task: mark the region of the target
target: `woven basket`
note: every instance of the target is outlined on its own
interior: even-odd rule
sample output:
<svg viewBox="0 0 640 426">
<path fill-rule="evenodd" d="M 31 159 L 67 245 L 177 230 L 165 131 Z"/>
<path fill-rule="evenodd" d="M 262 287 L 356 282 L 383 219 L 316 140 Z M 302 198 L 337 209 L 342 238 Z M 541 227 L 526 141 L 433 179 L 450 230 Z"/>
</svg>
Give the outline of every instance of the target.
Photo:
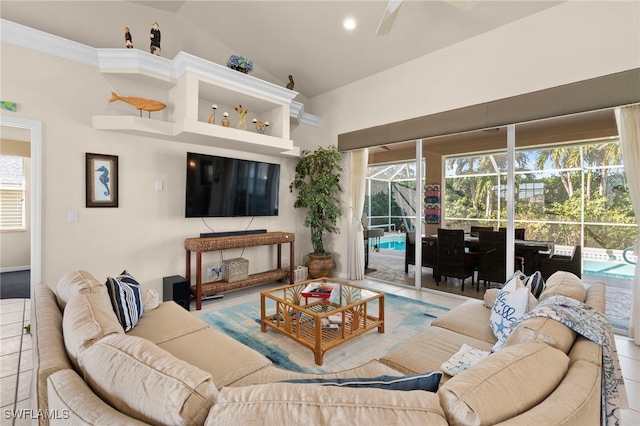
<svg viewBox="0 0 640 426">
<path fill-rule="evenodd" d="M 224 260 L 222 263 L 222 279 L 230 283 L 244 280 L 248 279 L 248 272 L 249 260 L 242 258 L 233 258 L 235 259 Z"/>
</svg>

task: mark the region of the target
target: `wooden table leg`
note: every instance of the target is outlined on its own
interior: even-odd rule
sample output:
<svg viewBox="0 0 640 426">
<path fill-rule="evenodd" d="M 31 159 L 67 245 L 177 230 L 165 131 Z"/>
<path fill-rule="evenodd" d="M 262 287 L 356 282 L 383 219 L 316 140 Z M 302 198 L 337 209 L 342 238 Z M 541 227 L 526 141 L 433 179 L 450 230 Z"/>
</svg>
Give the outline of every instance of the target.
<svg viewBox="0 0 640 426">
<path fill-rule="evenodd" d="M 319 321 L 319 318 L 316 318 L 315 325 L 315 346 L 314 351 L 315 359 L 315 363 L 320 366 L 323 364 L 322 340 L 322 328 L 321 321 Z"/>
<path fill-rule="evenodd" d="M 378 327 L 379 334 L 380 333 L 384 333 L 384 294 L 382 294 L 379 300 L 379 319 L 381 323 Z"/>
<path fill-rule="evenodd" d="M 202 292 L 202 256 L 201 252 L 197 252 L 196 255 L 196 310 L 201 310 Z"/>
<path fill-rule="evenodd" d="M 294 285 L 295 279 L 294 264 L 295 260 L 295 256 L 294 251 L 295 251 L 294 246 L 294 241 L 291 241 L 290 244 L 290 283 Z"/>
<path fill-rule="evenodd" d="M 186 250 L 186 272 L 185 276 L 190 285 L 191 285 L 191 252 L 188 250 Z"/>
<path fill-rule="evenodd" d="M 260 297 L 261 321 L 261 332 L 266 332 L 266 310 L 265 295 L 261 293 Z"/>
</svg>

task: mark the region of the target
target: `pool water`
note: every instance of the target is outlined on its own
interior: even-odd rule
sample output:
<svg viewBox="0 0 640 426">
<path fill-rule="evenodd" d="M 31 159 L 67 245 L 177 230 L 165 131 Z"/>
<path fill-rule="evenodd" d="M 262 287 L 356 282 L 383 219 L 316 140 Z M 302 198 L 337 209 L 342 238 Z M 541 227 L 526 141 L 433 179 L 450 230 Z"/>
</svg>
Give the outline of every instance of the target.
<svg viewBox="0 0 640 426">
<path fill-rule="evenodd" d="M 380 241 L 379 246 L 380 249 L 390 250 L 401 251 L 405 251 L 406 249 L 406 243 L 403 239 L 403 241 L 389 240 L 391 241 Z"/>
<path fill-rule="evenodd" d="M 583 259 L 583 273 L 593 275 L 622 279 L 632 280 L 634 278 L 635 270 L 635 265 L 624 262 L 591 260 L 587 259 Z"/>
</svg>

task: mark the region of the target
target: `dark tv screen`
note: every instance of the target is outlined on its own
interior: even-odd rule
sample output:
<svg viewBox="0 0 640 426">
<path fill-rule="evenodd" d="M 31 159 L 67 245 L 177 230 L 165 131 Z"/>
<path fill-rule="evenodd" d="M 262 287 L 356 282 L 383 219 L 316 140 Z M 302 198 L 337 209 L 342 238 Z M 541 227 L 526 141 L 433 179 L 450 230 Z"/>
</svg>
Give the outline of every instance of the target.
<svg viewBox="0 0 640 426">
<path fill-rule="evenodd" d="M 187 153 L 187 159 L 185 217 L 229 217 L 252 216 L 278 216 L 280 165 L 275 164 L 193 153 Z"/>
</svg>

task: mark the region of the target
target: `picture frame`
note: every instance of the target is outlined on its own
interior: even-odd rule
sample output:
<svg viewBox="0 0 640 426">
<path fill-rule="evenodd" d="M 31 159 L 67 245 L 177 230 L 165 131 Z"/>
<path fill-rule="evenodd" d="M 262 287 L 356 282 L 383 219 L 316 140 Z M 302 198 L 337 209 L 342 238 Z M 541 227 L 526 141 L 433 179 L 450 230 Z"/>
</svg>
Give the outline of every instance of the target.
<svg viewBox="0 0 640 426">
<path fill-rule="evenodd" d="M 99 207 L 118 207 L 118 156 L 90 153 L 86 153 L 86 208 Z"/>
</svg>

